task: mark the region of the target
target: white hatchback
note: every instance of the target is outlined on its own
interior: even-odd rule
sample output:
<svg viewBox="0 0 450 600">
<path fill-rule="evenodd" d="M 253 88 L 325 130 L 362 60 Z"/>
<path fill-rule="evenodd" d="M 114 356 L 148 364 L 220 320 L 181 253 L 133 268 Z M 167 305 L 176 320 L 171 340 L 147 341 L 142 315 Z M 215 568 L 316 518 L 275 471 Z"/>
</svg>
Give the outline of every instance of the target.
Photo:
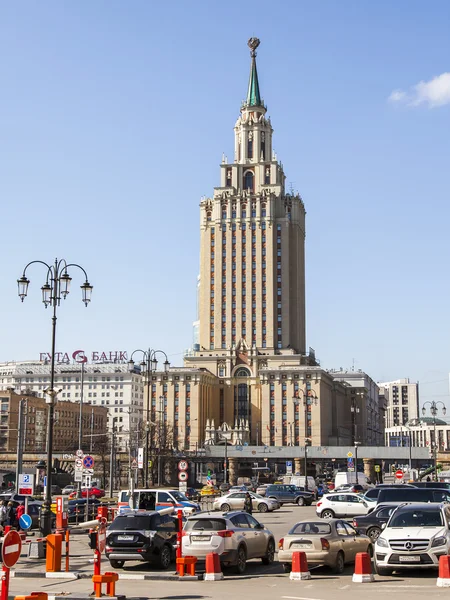
<svg viewBox="0 0 450 600">
<path fill-rule="evenodd" d="M 369 514 L 368 513 L 371 509 L 360 494 L 354 493 L 331 493 L 323 496 L 316 504 L 316 513 L 319 517 L 327 519 L 338 517 L 350 517 Z"/>
</svg>

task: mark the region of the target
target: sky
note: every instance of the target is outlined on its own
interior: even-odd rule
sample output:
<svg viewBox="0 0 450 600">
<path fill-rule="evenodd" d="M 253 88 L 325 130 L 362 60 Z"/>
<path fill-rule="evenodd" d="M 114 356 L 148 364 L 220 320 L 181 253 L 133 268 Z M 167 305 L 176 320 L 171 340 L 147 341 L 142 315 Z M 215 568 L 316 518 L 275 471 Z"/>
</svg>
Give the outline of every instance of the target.
<svg viewBox="0 0 450 600">
<path fill-rule="evenodd" d="M 44 267 L 32 264 L 27 273 L 32 283 L 23 305 L 18 298 L 16 281 L 29 261 L 62 259 L 82 265 L 94 287 L 92 302 L 86 309 L 81 301 L 82 273 L 72 269 L 72 291 L 58 309 L 57 351 L 119 351 L 150 348 L 165 350 L 172 364 L 182 366 L 183 351 L 191 346 L 199 262 L 199 201 L 218 185 L 222 153 L 233 157 L 233 129 L 247 86 L 250 61 L 247 39 L 254 35 L 261 39 L 257 60 L 261 92 L 274 128 L 274 147 L 292 188 L 300 193 L 306 205 L 307 341 L 325 368 L 363 369 L 377 382 L 407 377 L 420 383 L 420 399 L 448 401 L 450 280 L 446 263 L 450 254 L 449 218 L 450 98 L 450 4 L 445 0 L 427 4 L 413 0 L 383 1 L 259 2 L 257 6 L 238 2 L 133 1 L 59 2 L 3 2 L 0 24 L 0 205 L 2 248 L 0 287 L 1 332 L 0 361 L 35 359 L 51 348 L 51 311 L 42 305 L 40 291 L 46 275 Z"/>
</svg>

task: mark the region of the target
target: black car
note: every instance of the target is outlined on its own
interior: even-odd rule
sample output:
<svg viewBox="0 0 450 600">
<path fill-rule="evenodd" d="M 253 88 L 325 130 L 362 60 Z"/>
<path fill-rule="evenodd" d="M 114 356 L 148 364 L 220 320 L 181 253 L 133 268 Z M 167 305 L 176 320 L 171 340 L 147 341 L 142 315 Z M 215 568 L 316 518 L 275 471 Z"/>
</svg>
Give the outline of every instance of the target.
<svg viewBox="0 0 450 600">
<path fill-rule="evenodd" d="M 421 488 L 428 488 L 441 489 L 450 490 L 450 483 L 445 482 L 425 481 L 417 481 L 413 483 L 414 487 Z"/>
<path fill-rule="evenodd" d="M 146 512 L 132 513 L 118 516 L 107 529 L 106 548 L 106 554 L 112 568 L 121 568 L 125 561 L 142 561 L 156 563 L 162 569 L 168 569 L 175 556 L 175 551 L 177 539 L 177 519 L 169 515 L 162 515 L 157 511 L 150 511 Z"/>
<path fill-rule="evenodd" d="M 68 500 L 68 519 L 69 523 L 80 523 L 84 521 L 95 519 L 97 514 L 98 505 L 102 503 L 97 499 L 93 498 L 89 498 L 89 502 L 87 512 L 86 510 L 87 498 L 76 498 L 78 499 Z"/>
<path fill-rule="evenodd" d="M 366 515 L 355 516 L 353 519 L 353 525 L 358 531 L 361 534 L 367 535 L 371 540 L 374 543 L 379 536 L 382 530 L 381 527 L 383 523 L 387 523 L 391 515 L 398 505 L 386 505 L 380 504 L 372 511 Z"/>
<path fill-rule="evenodd" d="M 199 491 L 194 488 L 187 488 L 186 492 L 184 492 L 184 494 L 188 499 L 189 500 L 195 502 L 200 502 L 201 496 Z"/>
</svg>

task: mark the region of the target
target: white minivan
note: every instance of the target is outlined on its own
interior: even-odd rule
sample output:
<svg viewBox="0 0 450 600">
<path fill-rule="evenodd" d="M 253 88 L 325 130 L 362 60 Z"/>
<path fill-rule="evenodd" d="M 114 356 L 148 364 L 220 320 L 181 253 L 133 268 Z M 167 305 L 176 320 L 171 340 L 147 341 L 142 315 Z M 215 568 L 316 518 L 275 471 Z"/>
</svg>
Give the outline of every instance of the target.
<svg viewBox="0 0 450 600">
<path fill-rule="evenodd" d="M 289 484 L 304 488 L 306 489 L 305 480 L 305 476 L 298 475 L 291 476 Z M 312 476 L 307 476 L 307 490 L 313 492 L 317 499 L 317 493 L 318 489 L 314 479 Z"/>
<path fill-rule="evenodd" d="M 343 472 L 337 472 L 335 476 L 335 489 L 342 485 L 350 484 L 354 484 L 358 483 L 360 485 L 366 490 L 374 487 L 370 482 L 368 478 L 364 473 L 358 472 L 357 477 L 355 472 L 341 471 Z"/>
</svg>

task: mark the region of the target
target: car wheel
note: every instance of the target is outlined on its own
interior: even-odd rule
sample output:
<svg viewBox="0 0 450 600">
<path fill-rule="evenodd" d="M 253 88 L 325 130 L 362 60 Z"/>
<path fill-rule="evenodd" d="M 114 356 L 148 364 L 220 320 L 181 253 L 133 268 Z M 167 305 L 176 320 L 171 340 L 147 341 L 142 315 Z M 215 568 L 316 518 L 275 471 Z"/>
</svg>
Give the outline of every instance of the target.
<svg viewBox="0 0 450 600">
<path fill-rule="evenodd" d="M 166 545 L 164 546 L 163 546 L 160 552 L 159 559 L 159 564 L 162 569 L 166 570 L 169 568 L 171 561 L 172 557 L 172 553 L 170 548 Z"/>
<path fill-rule="evenodd" d="M 124 564 L 125 561 L 120 560 L 116 560 L 110 559 L 110 563 L 111 567 L 115 569 L 121 568 L 125 565 Z"/>
<path fill-rule="evenodd" d="M 273 563 L 275 554 L 275 544 L 273 540 L 269 540 L 266 554 L 262 559 L 262 563 L 265 565 L 269 565 Z"/>
<path fill-rule="evenodd" d="M 324 519 L 331 519 L 335 516 L 333 511 L 329 509 L 324 509 L 326 510 L 323 510 L 320 516 Z"/>
<path fill-rule="evenodd" d="M 387 576 L 392 575 L 393 570 L 388 568 L 380 567 L 376 564 L 375 566 L 377 574 L 381 576 Z"/>
<path fill-rule="evenodd" d="M 366 551 L 370 558 L 371 560 L 373 557 L 373 548 L 372 544 L 368 546 L 367 551 Z"/>
<path fill-rule="evenodd" d="M 372 527 L 367 530 L 366 534 L 371 540 L 374 543 L 380 535 L 381 531 L 382 530 L 377 527 Z"/>
<path fill-rule="evenodd" d="M 246 551 L 243 545 L 238 548 L 237 556 L 236 571 L 238 574 L 242 574 L 245 572 L 246 566 Z"/>
<path fill-rule="evenodd" d="M 303 506 L 305 505 L 305 501 L 303 497 L 299 497 L 297 500 L 297 505 L 299 506 Z"/>
<path fill-rule="evenodd" d="M 286 573 L 290 573 L 292 569 L 292 567 L 291 563 L 283 563 L 283 571 Z"/>
<path fill-rule="evenodd" d="M 345 565 L 343 552 L 338 552 L 338 554 L 336 558 L 336 562 L 333 568 L 333 572 L 336 574 L 341 574 L 344 570 Z"/>
<path fill-rule="evenodd" d="M 226 512 L 230 511 L 230 505 L 226 503 L 225 503 L 223 504 L 222 504 L 220 508 L 221 508 L 221 511 Z"/>
<path fill-rule="evenodd" d="M 267 504 L 261 502 L 258 506 L 258 510 L 259 512 L 264 513 L 268 511 L 268 507 Z"/>
</svg>

